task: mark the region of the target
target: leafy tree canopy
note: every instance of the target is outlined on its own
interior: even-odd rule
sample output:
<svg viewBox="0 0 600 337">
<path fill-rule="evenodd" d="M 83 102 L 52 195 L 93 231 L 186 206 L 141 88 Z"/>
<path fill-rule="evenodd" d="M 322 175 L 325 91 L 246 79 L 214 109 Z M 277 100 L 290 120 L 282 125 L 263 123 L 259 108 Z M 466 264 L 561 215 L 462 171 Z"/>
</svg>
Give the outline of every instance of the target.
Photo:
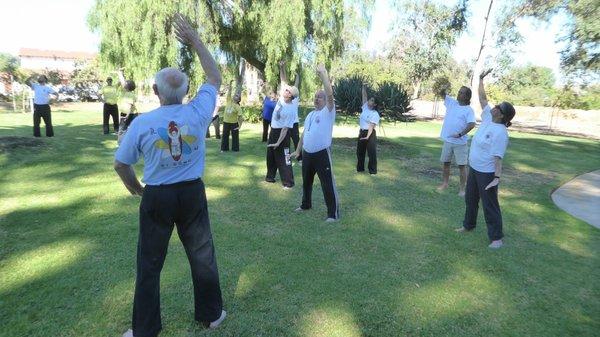
<svg viewBox="0 0 600 337">
<path fill-rule="evenodd" d="M 160 68 L 177 64 L 190 72 L 192 79 L 198 76 L 197 65 L 192 61 L 194 57 L 187 48 L 181 48 L 172 35 L 171 18 L 175 12 L 182 12 L 198 25 L 201 36 L 206 43 L 232 63 L 243 58 L 265 75 L 266 79 L 272 84 L 277 83 L 278 65 L 279 60 L 287 60 L 288 73 L 295 74 L 303 62 L 309 63 L 322 62 L 329 66 L 332 60 L 341 55 L 345 45 L 344 37 L 349 36 L 345 18 L 349 8 L 365 12 L 374 1 L 314 0 L 239 0 L 217 1 L 183 0 L 175 1 L 131 0 L 97 0 L 89 15 L 89 25 L 93 30 L 101 33 L 100 57 L 102 65 L 107 69 L 125 66 L 128 75 L 138 79 L 146 78 Z"/>
</svg>

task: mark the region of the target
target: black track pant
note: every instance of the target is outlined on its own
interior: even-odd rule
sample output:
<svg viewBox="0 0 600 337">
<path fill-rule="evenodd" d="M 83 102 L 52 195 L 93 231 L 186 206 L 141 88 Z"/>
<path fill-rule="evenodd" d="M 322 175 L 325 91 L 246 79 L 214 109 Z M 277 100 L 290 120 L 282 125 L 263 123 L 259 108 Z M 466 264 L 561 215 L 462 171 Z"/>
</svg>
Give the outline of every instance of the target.
<svg viewBox="0 0 600 337">
<path fill-rule="evenodd" d="M 112 104 L 104 103 L 103 108 L 103 134 L 109 134 L 109 118 L 112 118 L 113 124 L 113 131 L 116 132 L 119 130 L 119 119 L 118 104 Z"/>
<path fill-rule="evenodd" d="M 217 115 L 212 118 L 211 122 L 215 130 L 216 139 L 220 139 L 221 138 L 220 127 L 220 123 L 219 116 Z M 206 138 L 210 138 L 210 125 L 209 125 L 206 132 Z"/>
<path fill-rule="evenodd" d="M 51 118 L 51 107 L 47 104 L 39 105 L 34 103 L 33 126 L 33 133 L 35 137 L 41 137 L 40 130 L 40 123 L 43 118 L 45 125 L 45 131 L 47 137 L 53 137 L 54 135 L 52 123 Z"/>
<path fill-rule="evenodd" d="M 268 138 L 268 133 L 271 121 L 263 118 L 262 122 L 263 126 L 262 141 L 263 142 L 267 142 Z"/>
<path fill-rule="evenodd" d="M 232 144 L 232 151 L 239 151 L 239 123 L 231 123 L 223 122 L 223 136 L 221 139 L 221 151 L 229 151 L 229 136 L 231 132 Z"/>
<path fill-rule="evenodd" d="M 284 149 L 287 148 L 289 153 L 290 139 L 289 132 L 290 128 L 286 134 L 286 135 L 281 143 L 277 148 L 267 147 L 266 161 L 267 163 L 267 174 L 265 180 L 269 182 L 275 182 L 275 177 L 278 169 L 283 186 L 290 187 L 294 187 L 294 180 L 292 166 L 286 162 Z M 268 144 L 275 144 L 279 138 L 282 129 L 278 128 L 271 128 L 269 136 Z"/>
<path fill-rule="evenodd" d="M 202 322 L 210 322 L 219 318 L 222 310 L 222 300 L 217 265 L 211 232 L 204 183 L 199 179 L 168 185 L 154 186 L 146 185 L 140 205 L 140 223 L 137 256 L 137 270 L 132 321 L 134 337 L 152 337 L 157 336 L 162 327 L 160 312 L 160 276 L 174 225 L 177 225 L 177 232 L 186 252 L 190 265 L 194 290 L 195 320 Z"/>
<path fill-rule="evenodd" d="M 301 208 L 306 209 L 312 208 L 312 190 L 315 173 L 319 178 L 325 201 L 327 207 L 328 217 L 336 219 L 340 218 L 339 209 L 339 202 L 332 165 L 330 148 L 313 153 L 303 152 L 302 177 L 303 175 L 303 194 Z"/>
<path fill-rule="evenodd" d="M 478 214 L 479 200 L 481 199 L 483 207 L 486 224 L 490 241 L 498 240 L 503 237 L 502 225 L 502 219 L 500 207 L 498 200 L 498 185 L 487 190 L 484 189 L 494 178 L 494 173 L 485 173 L 477 171 L 470 167 L 467 180 L 465 197 L 466 209 L 463 223 L 464 229 L 471 230 L 475 228 Z"/>
<path fill-rule="evenodd" d="M 359 133 L 357 145 L 357 163 L 356 170 L 359 172 L 363 172 L 365 169 L 364 165 L 365 163 L 365 153 L 367 153 L 369 158 L 368 167 L 369 173 L 373 174 L 377 174 L 377 152 L 376 154 L 377 140 L 376 132 L 377 131 L 373 130 L 370 137 L 366 140 L 359 139 L 366 137 L 369 131 L 360 129 Z"/>
</svg>

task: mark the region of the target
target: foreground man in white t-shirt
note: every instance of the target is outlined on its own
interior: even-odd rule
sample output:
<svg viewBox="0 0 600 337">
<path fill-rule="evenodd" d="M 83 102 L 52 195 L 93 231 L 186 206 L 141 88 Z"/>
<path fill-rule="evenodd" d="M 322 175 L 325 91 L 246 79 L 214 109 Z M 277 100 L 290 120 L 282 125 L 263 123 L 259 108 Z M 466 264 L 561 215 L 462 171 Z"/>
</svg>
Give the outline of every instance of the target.
<svg viewBox="0 0 600 337">
<path fill-rule="evenodd" d="M 437 190 L 442 190 L 448 187 L 452 157 L 454 157 L 455 161 L 459 168 L 460 176 L 459 196 L 464 196 L 467 176 L 467 169 L 466 169 L 468 154 L 467 133 L 475 127 L 475 117 L 473 109 L 470 106 L 470 101 L 472 94 L 471 89 L 464 86 L 459 89 L 456 100 L 447 95 L 445 91 L 440 93 L 444 100 L 446 111 L 440 137 L 444 142 L 440 159 L 443 164 L 443 181 Z"/>
<path fill-rule="evenodd" d="M 457 232 L 465 232 L 475 229 L 480 198 L 482 204 L 490 242 L 489 247 L 495 249 L 500 248 L 503 244 L 503 222 L 498 197 L 498 186 L 502 172 L 502 163 L 509 140 L 508 129 L 515 114 L 515 108 L 508 102 L 503 102 L 498 105 L 491 107 L 488 103 L 484 88 L 483 79 L 489 71 L 480 76 L 479 93 L 479 98 L 482 109 L 482 122 L 473 138 L 469 155 L 469 174 L 467 180 L 465 200 L 466 208 L 462 227 L 458 228 Z"/>
<path fill-rule="evenodd" d="M 196 52 L 206 76 L 206 83 L 201 86 L 194 98 L 186 104 L 181 104 L 189 88 L 189 80 L 185 74 L 174 68 L 164 68 L 156 74 L 153 88 L 160 101 L 161 106 L 134 119 L 115 155 L 115 168 L 125 186 L 131 193 L 142 197 L 139 209 L 139 235 L 137 253 L 137 268 L 132 320 L 132 328 L 125 333 L 123 337 L 157 337 L 162 327 L 160 309 L 160 275 L 166 256 L 173 228 L 177 225 L 177 233 L 184 246 L 190 265 L 194 291 L 194 319 L 208 328 L 217 328 L 226 316 L 223 306 L 217 264 L 211 231 L 205 189 L 202 179 L 205 161 L 205 134 L 211 120 L 221 79 L 217 64 L 188 21 L 180 15 L 175 16 L 174 32 L 179 41 L 188 45 Z M 143 188 L 138 180 L 132 166 L 139 161 L 141 156 L 144 160 Z"/>
<path fill-rule="evenodd" d="M 319 177 L 328 213 L 327 222 L 335 221 L 340 218 L 339 209 L 339 200 L 336 188 L 332 165 L 331 153 L 332 133 L 336 114 L 332 87 L 324 65 L 317 66 L 317 72 L 324 86 L 324 90 L 317 91 L 314 100 L 315 110 L 309 113 L 305 120 L 304 129 L 297 148 L 291 156 L 297 158 L 302 152 L 303 166 L 302 164 L 303 187 L 302 205 L 295 211 L 303 211 L 312 208 L 312 187 L 315 173 Z"/>
</svg>

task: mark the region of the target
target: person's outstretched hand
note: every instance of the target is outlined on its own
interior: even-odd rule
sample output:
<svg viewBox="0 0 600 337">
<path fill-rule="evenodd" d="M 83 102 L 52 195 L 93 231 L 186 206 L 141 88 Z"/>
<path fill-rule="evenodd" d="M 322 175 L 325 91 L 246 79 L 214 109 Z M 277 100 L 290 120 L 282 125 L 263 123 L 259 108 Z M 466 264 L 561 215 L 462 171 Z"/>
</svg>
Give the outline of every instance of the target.
<svg viewBox="0 0 600 337">
<path fill-rule="evenodd" d="M 485 78 L 487 75 L 491 73 L 493 69 L 490 68 L 490 69 L 485 70 L 481 72 L 480 77 L 479 75 L 480 79 L 481 79 Z"/>
<path fill-rule="evenodd" d="M 324 65 L 323 64 L 319 64 L 316 69 L 317 73 L 322 74 L 326 73 L 326 69 Z"/>
<path fill-rule="evenodd" d="M 494 178 L 485 188 L 485 190 L 487 190 L 493 187 L 498 185 L 499 183 L 499 178 Z"/>
<path fill-rule="evenodd" d="M 177 40 L 186 45 L 191 45 L 197 38 L 198 40 L 198 35 L 196 31 L 192 26 L 188 18 L 184 17 L 181 13 L 175 14 L 173 23 L 174 27 L 175 33 Z"/>
</svg>

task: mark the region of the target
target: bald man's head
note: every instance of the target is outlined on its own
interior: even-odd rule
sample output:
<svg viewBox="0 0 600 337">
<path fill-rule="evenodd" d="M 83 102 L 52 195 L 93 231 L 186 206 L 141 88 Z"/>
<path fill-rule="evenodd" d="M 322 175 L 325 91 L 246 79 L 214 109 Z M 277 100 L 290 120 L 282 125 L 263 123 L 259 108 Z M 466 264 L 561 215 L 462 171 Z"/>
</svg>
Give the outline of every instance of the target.
<svg viewBox="0 0 600 337">
<path fill-rule="evenodd" d="M 170 67 L 161 69 L 155 76 L 155 80 L 154 89 L 156 94 L 158 95 L 162 105 L 181 104 L 185 95 L 187 94 L 188 88 L 188 77 L 181 71 L 175 68 Z"/>
</svg>

